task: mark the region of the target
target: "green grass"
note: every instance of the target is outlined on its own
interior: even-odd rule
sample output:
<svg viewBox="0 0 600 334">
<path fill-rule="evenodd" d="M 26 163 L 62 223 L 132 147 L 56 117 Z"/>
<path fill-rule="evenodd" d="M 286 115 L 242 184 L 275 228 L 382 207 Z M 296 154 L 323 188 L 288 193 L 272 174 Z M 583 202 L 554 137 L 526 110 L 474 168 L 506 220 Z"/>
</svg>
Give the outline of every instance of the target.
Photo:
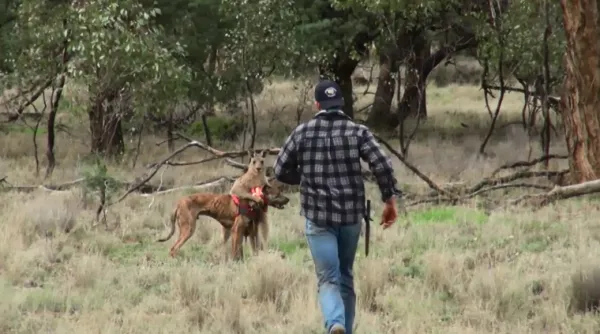
<svg viewBox="0 0 600 334">
<path fill-rule="evenodd" d="M 151 256 L 153 260 L 160 261 L 165 261 L 169 260 L 168 252 L 169 242 L 176 242 L 172 239 L 165 243 L 160 243 L 153 240 L 145 240 L 141 242 L 123 243 L 111 245 L 106 254 L 106 257 L 115 263 L 125 265 L 143 261 L 146 257 Z M 206 247 L 201 244 L 193 242 L 189 242 L 178 252 L 178 258 L 188 261 L 201 262 L 205 259 L 207 252 Z"/>
<path fill-rule="evenodd" d="M 409 218 L 413 224 L 447 224 L 470 223 L 482 224 L 487 222 L 488 218 L 486 214 L 479 210 L 462 207 L 444 207 L 442 206 L 409 213 Z"/>
</svg>

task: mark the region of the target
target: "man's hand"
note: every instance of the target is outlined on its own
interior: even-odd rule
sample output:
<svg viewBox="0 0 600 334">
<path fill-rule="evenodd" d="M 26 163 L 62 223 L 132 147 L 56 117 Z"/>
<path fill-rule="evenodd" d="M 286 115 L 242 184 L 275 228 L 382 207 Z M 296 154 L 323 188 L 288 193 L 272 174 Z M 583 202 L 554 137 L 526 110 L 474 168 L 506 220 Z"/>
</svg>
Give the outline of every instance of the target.
<svg viewBox="0 0 600 334">
<path fill-rule="evenodd" d="M 386 229 L 396 222 L 394 221 L 396 221 L 398 214 L 394 197 L 391 198 L 385 202 L 383 211 L 382 215 L 382 219 L 380 225 L 382 225 L 384 229 Z"/>
</svg>

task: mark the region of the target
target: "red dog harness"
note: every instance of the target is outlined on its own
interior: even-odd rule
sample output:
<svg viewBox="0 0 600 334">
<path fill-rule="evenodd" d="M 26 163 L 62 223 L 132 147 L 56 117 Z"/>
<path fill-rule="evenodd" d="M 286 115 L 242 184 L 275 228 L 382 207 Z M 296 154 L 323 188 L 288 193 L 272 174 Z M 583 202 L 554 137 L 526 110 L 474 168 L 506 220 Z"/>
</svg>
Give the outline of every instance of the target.
<svg viewBox="0 0 600 334">
<path fill-rule="evenodd" d="M 246 201 L 240 201 L 239 197 L 235 195 L 231 195 L 234 202 L 238 208 L 238 212 L 236 216 L 242 215 L 247 217 L 251 219 L 256 219 L 259 213 Z M 253 196 L 258 197 L 263 199 L 264 205 L 264 212 L 267 212 L 268 204 L 268 199 L 262 191 L 262 187 L 253 188 L 251 192 Z"/>
</svg>

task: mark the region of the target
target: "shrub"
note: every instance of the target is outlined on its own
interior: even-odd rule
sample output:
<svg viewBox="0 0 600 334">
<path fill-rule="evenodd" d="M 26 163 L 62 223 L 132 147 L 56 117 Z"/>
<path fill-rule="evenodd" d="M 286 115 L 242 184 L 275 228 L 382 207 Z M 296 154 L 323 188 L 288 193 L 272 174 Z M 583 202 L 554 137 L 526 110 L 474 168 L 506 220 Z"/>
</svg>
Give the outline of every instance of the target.
<svg viewBox="0 0 600 334">
<path fill-rule="evenodd" d="M 242 118 L 224 117 L 207 117 L 207 126 L 213 139 L 227 141 L 233 140 L 237 139 L 240 134 L 242 134 L 244 127 Z M 186 131 L 189 135 L 196 137 L 201 137 L 205 136 L 204 126 L 201 120 L 190 125 Z"/>
</svg>

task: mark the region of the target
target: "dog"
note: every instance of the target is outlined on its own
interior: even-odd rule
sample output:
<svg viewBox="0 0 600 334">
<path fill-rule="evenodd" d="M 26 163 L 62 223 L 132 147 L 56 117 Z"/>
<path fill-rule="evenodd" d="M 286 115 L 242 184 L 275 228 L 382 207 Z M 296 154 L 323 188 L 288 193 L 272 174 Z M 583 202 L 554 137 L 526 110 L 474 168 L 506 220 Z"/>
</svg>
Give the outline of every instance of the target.
<svg viewBox="0 0 600 334">
<path fill-rule="evenodd" d="M 191 237 L 195 231 L 196 221 L 199 216 L 208 216 L 218 221 L 222 225 L 223 244 L 227 244 L 233 230 L 234 234 L 232 241 L 233 257 L 237 260 L 243 258 L 242 242 L 244 237 L 249 238 L 255 255 L 262 244 L 258 239 L 258 230 L 262 228 L 268 231 L 267 212 L 268 205 L 277 209 L 283 209 L 290 199 L 283 195 L 276 183 L 271 182 L 271 186 L 266 185 L 261 188 L 259 192 L 263 202 L 262 206 L 230 194 L 204 193 L 199 193 L 184 197 L 177 201 L 175 208 L 170 216 L 171 229 L 167 237 L 157 240 L 159 242 L 164 242 L 170 239 L 175 233 L 175 224 L 179 226 L 179 237 L 168 253 L 174 258 L 177 252 Z M 262 241 L 266 243 L 267 239 Z"/>
</svg>

